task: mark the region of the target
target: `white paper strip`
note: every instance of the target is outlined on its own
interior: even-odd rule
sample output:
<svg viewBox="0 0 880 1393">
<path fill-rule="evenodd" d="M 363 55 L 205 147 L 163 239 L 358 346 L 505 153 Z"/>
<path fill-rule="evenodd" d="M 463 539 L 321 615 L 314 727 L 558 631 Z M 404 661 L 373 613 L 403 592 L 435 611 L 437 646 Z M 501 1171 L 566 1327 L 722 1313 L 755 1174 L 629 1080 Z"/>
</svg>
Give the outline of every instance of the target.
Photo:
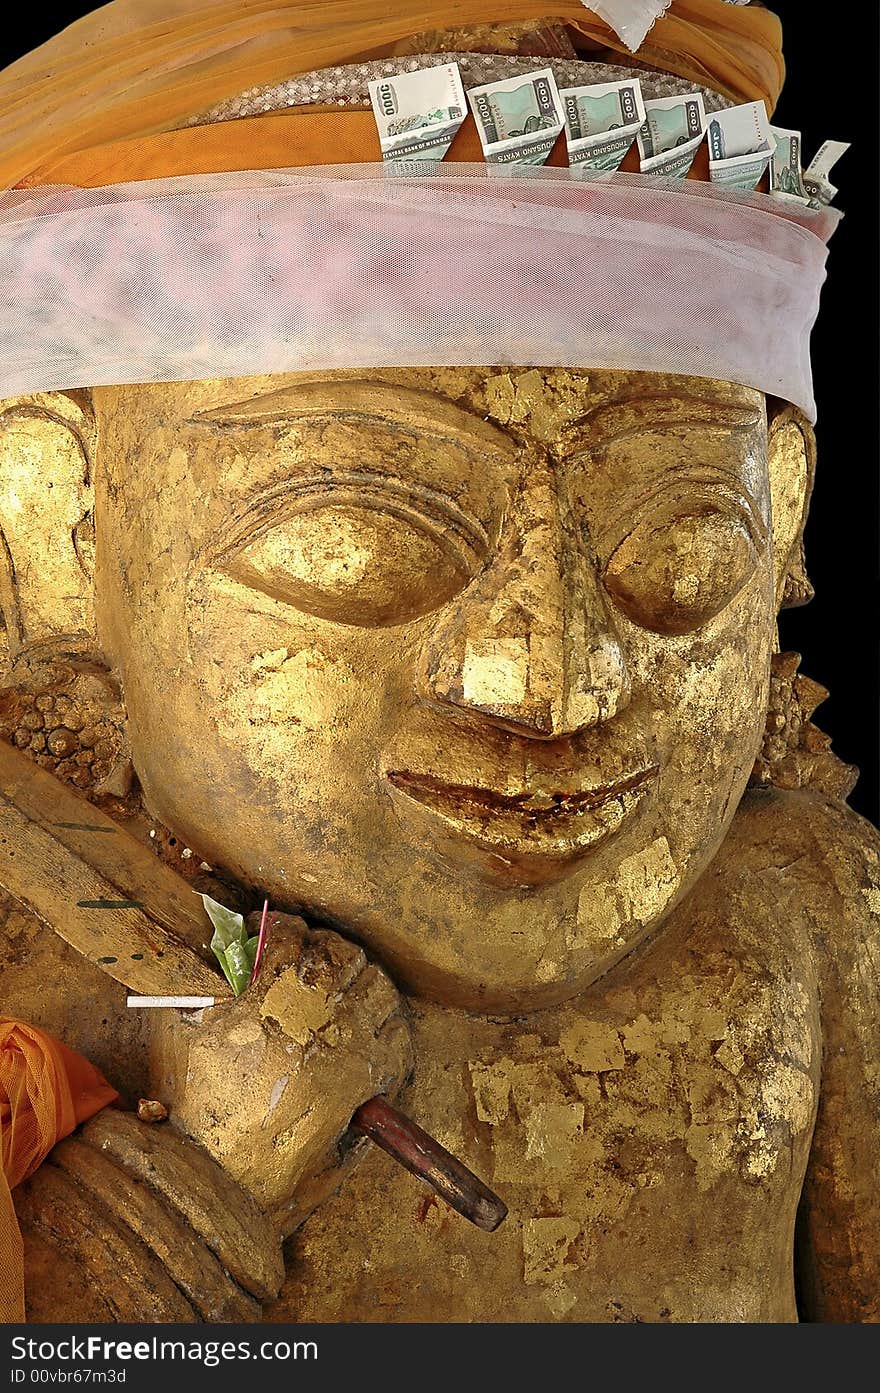
<svg viewBox="0 0 880 1393">
<path fill-rule="evenodd" d="M 215 998 L 211 996 L 164 996 L 128 995 L 126 1003 L 129 1008 L 162 1009 L 170 1008 L 192 1010 L 213 1007 L 215 1003 Z"/>
</svg>

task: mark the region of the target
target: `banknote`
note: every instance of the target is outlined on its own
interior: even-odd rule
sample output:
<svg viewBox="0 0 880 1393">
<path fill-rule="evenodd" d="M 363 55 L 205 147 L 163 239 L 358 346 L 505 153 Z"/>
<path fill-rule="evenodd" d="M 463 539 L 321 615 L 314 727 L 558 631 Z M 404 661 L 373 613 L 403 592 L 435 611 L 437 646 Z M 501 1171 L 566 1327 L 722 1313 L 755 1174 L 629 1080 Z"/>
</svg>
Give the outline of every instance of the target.
<svg viewBox="0 0 880 1393">
<path fill-rule="evenodd" d="M 545 162 L 564 124 L 563 108 L 552 70 L 544 69 L 487 84 L 469 91 L 468 98 L 475 117 L 485 158 L 490 163 L 506 165 L 528 164 L 539 165 Z"/>
<path fill-rule="evenodd" d="M 638 134 L 638 141 L 641 172 L 672 177 L 686 177 L 705 133 L 705 112 L 702 94 L 693 92 L 686 94 L 645 101 L 645 120 Z"/>
<path fill-rule="evenodd" d="M 714 182 L 745 190 L 754 190 L 771 160 L 774 144 L 763 101 L 754 101 L 718 111 L 711 116 L 708 125 L 710 165 L 710 179 Z"/>
<path fill-rule="evenodd" d="M 776 196 L 783 196 L 803 202 L 807 200 L 808 196 L 803 181 L 801 159 L 801 133 L 770 125 L 770 129 L 774 147 L 770 163 L 770 193 Z"/>
<path fill-rule="evenodd" d="M 643 121 L 645 112 L 640 83 L 637 79 L 560 89 L 565 117 L 566 139 L 570 166 L 582 165 L 595 169 L 616 170 L 632 143 Z"/>
<path fill-rule="evenodd" d="M 466 116 L 466 101 L 459 68 L 455 62 L 381 78 L 368 84 L 370 98 L 378 129 L 383 160 L 397 166 L 443 159 Z"/>
<path fill-rule="evenodd" d="M 804 171 L 803 182 L 806 193 L 812 206 L 823 206 L 831 203 L 837 191 L 827 178 L 830 171 L 839 159 L 850 147 L 848 143 L 833 141 L 825 141 Z"/>
</svg>

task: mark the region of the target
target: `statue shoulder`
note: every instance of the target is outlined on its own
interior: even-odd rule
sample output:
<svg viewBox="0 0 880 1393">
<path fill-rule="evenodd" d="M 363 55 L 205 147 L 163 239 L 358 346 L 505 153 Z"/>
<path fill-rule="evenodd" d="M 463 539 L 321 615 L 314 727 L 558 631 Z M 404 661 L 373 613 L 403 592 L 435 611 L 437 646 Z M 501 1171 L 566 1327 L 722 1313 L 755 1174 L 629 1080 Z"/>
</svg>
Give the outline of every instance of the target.
<svg viewBox="0 0 880 1393">
<path fill-rule="evenodd" d="M 749 795 L 735 821 L 721 873 L 776 883 L 779 906 L 771 918 L 778 934 L 806 943 L 819 1008 L 822 1062 L 819 1103 L 801 1204 L 798 1232 L 798 1269 L 805 1314 L 814 1321 L 880 1321 L 880 833 L 840 801 L 806 790 Z"/>
<path fill-rule="evenodd" d="M 856 998 L 876 1012 L 880 998 L 880 832 L 839 799 L 807 789 L 750 791 L 742 801 L 724 844 L 697 891 L 702 901 L 720 906 L 732 897 L 737 902 L 745 941 L 753 945 L 757 937 L 804 971 L 821 1003 L 823 1032 L 830 1030 L 829 1007 L 833 995 L 831 982 L 838 982 L 853 1010 Z"/>
<path fill-rule="evenodd" d="M 774 790 L 748 792 L 742 801 L 714 868 L 724 876 L 758 877 L 784 873 L 788 886 L 802 888 L 805 906 L 834 906 L 835 922 L 823 940 L 827 948 L 846 925 L 862 924 L 867 932 L 876 925 L 880 904 L 880 831 L 843 802 L 812 789 Z"/>
</svg>

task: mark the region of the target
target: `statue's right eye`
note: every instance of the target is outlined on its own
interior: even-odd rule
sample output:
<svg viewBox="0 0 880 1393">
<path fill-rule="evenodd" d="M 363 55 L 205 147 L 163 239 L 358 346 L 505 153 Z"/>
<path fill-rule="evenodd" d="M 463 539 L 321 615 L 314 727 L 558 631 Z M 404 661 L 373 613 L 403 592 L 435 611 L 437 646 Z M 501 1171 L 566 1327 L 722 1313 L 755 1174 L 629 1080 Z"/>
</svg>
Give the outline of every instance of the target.
<svg viewBox="0 0 880 1393">
<path fill-rule="evenodd" d="M 480 530 L 440 510 L 423 511 L 405 499 L 326 489 L 297 500 L 294 506 L 237 529 L 238 537 L 213 558 L 213 565 L 241 583 L 310 614 L 343 624 L 373 627 L 403 624 L 439 608 L 471 581 L 485 556 Z"/>
</svg>

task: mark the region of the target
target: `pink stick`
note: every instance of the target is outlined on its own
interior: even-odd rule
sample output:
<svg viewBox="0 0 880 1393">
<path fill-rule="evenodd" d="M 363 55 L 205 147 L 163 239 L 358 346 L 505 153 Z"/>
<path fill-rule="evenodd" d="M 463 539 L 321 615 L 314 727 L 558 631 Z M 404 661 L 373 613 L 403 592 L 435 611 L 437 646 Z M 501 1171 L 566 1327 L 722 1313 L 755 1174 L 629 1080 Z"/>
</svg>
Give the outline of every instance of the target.
<svg viewBox="0 0 880 1393">
<path fill-rule="evenodd" d="M 269 901 L 267 897 L 264 901 L 253 970 L 249 985 L 253 985 L 257 978 L 259 973 L 267 937 L 267 918 Z"/>
</svg>

